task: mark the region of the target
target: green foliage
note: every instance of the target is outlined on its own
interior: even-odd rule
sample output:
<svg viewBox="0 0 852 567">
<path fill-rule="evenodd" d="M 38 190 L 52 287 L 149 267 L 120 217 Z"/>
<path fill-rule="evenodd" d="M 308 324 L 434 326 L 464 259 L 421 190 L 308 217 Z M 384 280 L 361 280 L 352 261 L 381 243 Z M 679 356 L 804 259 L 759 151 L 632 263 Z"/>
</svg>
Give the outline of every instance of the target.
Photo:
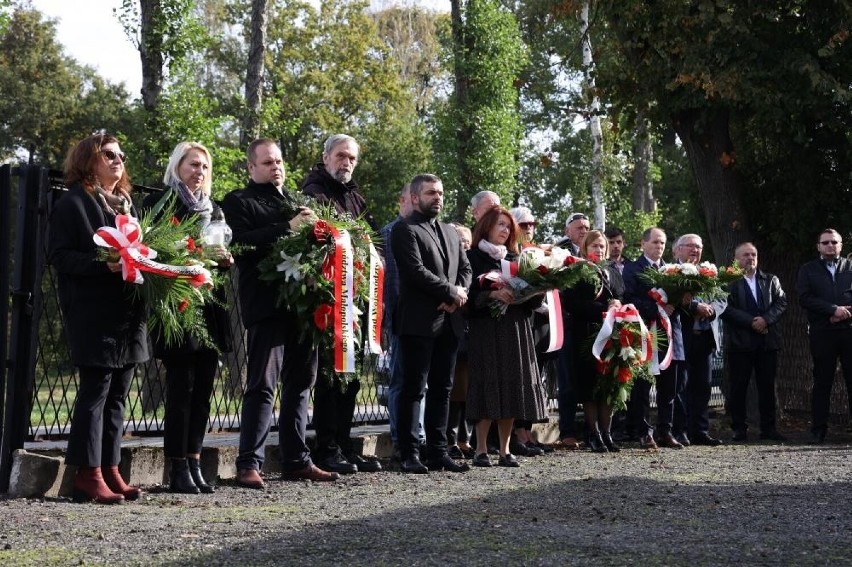
<svg viewBox="0 0 852 567">
<path fill-rule="evenodd" d="M 201 48 L 208 40 L 205 30 L 198 18 L 194 14 L 195 0 L 123 0 L 121 6 L 112 10 L 129 39 L 140 48 L 145 41 L 144 48 L 159 51 L 163 58 L 163 63 L 170 68 L 181 63 L 189 54 Z M 145 1 L 153 4 L 153 26 L 148 37 L 142 38 L 140 31 L 140 22 L 142 15 L 140 11 L 140 1 Z"/>
<path fill-rule="evenodd" d="M 494 191 L 506 202 L 511 202 L 520 165 L 519 146 L 523 132 L 518 111 L 518 93 L 516 82 L 526 60 L 526 53 L 514 16 L 493 0 L 471 0 L 464 3 L 460 28 L 454 32 L 455 97 L 451 101 L 437 105 L 433 124 L 436 131 L 434 148 L 439 175 L 443 178 L 448 203 L 455 204 L 451 216 L 457 219 L 463 218 L 471 195 L 485 189 Z"/>
</svg>

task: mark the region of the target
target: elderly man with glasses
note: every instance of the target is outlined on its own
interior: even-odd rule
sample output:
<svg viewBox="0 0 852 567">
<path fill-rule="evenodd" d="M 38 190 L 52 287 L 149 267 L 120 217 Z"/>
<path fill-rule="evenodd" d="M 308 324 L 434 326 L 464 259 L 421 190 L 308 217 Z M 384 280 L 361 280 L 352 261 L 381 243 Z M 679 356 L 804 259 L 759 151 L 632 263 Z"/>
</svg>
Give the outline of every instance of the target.
<svg viewBox="0 0 852 567">
<path fill-rule="evenodd" d="M 852 408 L 852 261 L 841 256 L 842 238 L 836 230 L 829 228 L 821 232 L 817 241 L 818 258 L 802 265 L 798 273 L 797 287 L 800 304 L 807 313 L 809 330 L 810 347 L 813 363 L 813 376 L 811 444 L 824 444 L 827 431 L 831 394 L 838 358 L 841 363 L 846 386 L 849 408 Z"/>
<path fill-rule="evenodd" d="M 567 217 L 564 231 L 565 237 L 556 243 L 556 245 L 570 250 L 573 255 L 579 255 L 580 246 L 591 227 L 588 216 L 583 213 L 573 213 Z"/>
</svg>

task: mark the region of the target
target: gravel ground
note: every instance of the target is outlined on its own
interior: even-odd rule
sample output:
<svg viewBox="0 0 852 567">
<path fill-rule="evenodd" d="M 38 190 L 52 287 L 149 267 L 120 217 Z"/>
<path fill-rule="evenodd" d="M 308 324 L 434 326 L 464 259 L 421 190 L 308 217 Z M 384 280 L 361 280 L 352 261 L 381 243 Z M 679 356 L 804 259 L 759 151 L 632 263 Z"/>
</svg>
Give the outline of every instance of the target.
<svg viewBox="0 0 852 567">
<path fill-rule="evenodd" d="M 431 473 L 427 476 L 403 475 L 394 471 L 349 476 L 334 484 L 282 482 L 272 475 L 265 491 L 249 491 L 224 482 L 213 496 L 179 496 L 150 489 L 141 502 L 109 507 L 55 500 L 0 500 L 0 565 L 495 565 L 597 564 L 601 565 L 852 564 L 852 446 L 847 435 L 819 448 L 799 444 L 801 434 L 790 444 L 730 445 L 647 452 L 630 445 L 619 454 L 559 451 L 543 457 L 522 460 L 521 469 L 474 469 L 465 474 Z"/>
</svg>

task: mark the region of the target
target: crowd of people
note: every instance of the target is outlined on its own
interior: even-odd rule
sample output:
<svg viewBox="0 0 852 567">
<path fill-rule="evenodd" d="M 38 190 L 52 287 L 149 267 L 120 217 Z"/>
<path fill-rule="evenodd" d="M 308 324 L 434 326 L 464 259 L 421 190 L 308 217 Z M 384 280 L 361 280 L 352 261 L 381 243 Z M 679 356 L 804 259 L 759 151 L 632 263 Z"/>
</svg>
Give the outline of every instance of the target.
<svg viewBox="0 0 852 567">
<path fill-rule="evenodd" d="M 555 359 L 561 448 L 602 453 L 620 451 L 612 430 L 613 406 L 595 385 L 598 372 L 588 349 L 606 309 L 632 303 L 650 329 L 670 324 L 672 361 L 666 365 L 650 364 L 656 386 L 656 424 L 651 424 L 651 381 L 635 380 L 620 434 L 647 449 L 723 444 L 709 432 L 710 364 L 723 324 L 730 389 L 727 395 L 733 442 L 748 440 L 747 389 L 753 375 L 758 389 L 760 439 L 784 441 L 776 423 L 775 378 L 781 341 L 779 324 L 788 302 L 777 277 L 758 268 L 758 251 L 752 242 L 740 243 L 734 255 L 745 276 L 730 286 L 727 300 L 706 301 L 688 294 L 675 305 L 656 302 L 640 273 L 663 266 L 668 236 L 657 226 L 643 231 L 640 254 L 634 261 L 624 257 L 625 234 L 617 228 L 597 232 L 583 212 L 568 215 L 560 247 L 602 266 L 599 286 L 582 282 L 559 293 L 565 340 L 558 352 L 546 352 L 548 303 L 540 296 L 518 304 L 510 287 L 493 287 L 482 277 L 535 244 L 536 219 L 528 208 L 505 209 L 495 193 L 483 190 L 471 199 L 472 228 L 438 221 L 444 205 L 443 181 L 431 174 L 419 174 L 398 193 L 399 216 L 381 230 L 385 268 L 384 311 L 390 374 L 388 410 L 395 453 L 403 473 L 465 472 L 471 467 L 519 467 L 517 456 L 539 456 L 554 449 L 535 441 L 532 424 L 547 419 L 543 364 Z M 216 253 L 217 270 L 237 268 L 239 300 L 247 339 L 247 377 L 242 406 L 236 483 L 259 490 L 276 389 L 281 387 L 279 429 L 283 478 L 334 482 L 341 474 L 381 471 L 380 461 L 355 452 L 350 433 L 360 383 L 356 379 L 342 385 L 317 379 L 318 352 L 298 327 L 294 314 L 276 306 L 275 288 L 260 278 L 259 264 L 277 240 L 318 219 L 312 208 L 297 205 L 286 188 L 282 152 L 273 139 L 252 141 L 247 150 L 248 184 L 226 195 L 221 204 L 238 248 L 234 258 L 225 248 Z M 79 383 L 65 462 L 76 467 L 75 500 L 113 503 L 140 498 L 140 488 L 128 486 L 118 470 L 125 400 L 136 365 L 149 359 L 145 305 L 127 293 L 119 263 L 102 259 L 92 238 L 99 227 L 113 225 L 118 214 L 136 215 L 124 156 L 115 137 L 98 133 L 74 145 L 65 162 L 67 193 L 55 205 L 50 221 L 49 258 L 58 276 L 60 302 Z M 232 348 L 226 314 L 219 305 L 205 306 L 204 319 L 214 344 L 201 344 L 187 334 L 175 346 L 153 332 L 154 356 L 162 360 L 167 372 L 164 449 L 170 491 L 193 494 L 214 492 L 199 466 L 219 353 Z M 797 292 L 808 315 L 814 370 L 812 443 L 825 442 L 831 389 L 838 358 L 852 397 L 852 262 L 841 256 L 842 240 L 838 232 L 828 228 L 818 236 L 818 258 L 801 267 Z M 354 138 L 339 133 L 326 140 L 321 158 L 300 186 L 305 195 L 377 227 L 353 176 L 361 149 Z M 184 142 L 175 147 L 163 179 L 165 191 L 144 200 L 143 210 L 170 203 L 179 219 L 192 215 L 204 226 L 218 206 L 210 197 L 212 157 L 204 145 Z M 704 246 L 699 234 L 683 234 L 672 245 L 673 262 L 699 264 Z M 316 443 L 311 451 L 305 441 L 309 395 L 313 387 Z M 575 411 L 582 403 L 584 428 L 578 428 Z"/>
</svg>

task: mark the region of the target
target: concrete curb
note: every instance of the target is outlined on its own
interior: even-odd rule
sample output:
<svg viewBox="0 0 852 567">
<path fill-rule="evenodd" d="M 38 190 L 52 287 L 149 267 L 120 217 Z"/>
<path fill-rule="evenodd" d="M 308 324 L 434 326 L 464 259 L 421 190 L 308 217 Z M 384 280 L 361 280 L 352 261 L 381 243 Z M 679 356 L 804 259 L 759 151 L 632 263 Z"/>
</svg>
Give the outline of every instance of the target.
<svg viewBox="0 0 852 567">
<path fill-rule="evenodd" d="M 14 452 L 9 492 L 9 496 L 16 498 L 71 497 L 76 467 L 64 465 L 64 449 L 30 450 L 21 449 Z M 120 469 L 123 477 L 132 485 L 152 486 L 167 483 L 168 475 L 167 461 L 160 446 L 140 445 L 122 448 Z M 201 457 L 202 472 L 207 479 L 233 479 L 236 475 L 235 461 L 238 450 L 237 445 L 217 445 L 204 447 Z M 394 449 L 389 432 L 382 433 L 357 435 L 353 437 L 355 450 L 366 456 L 373 456 L 384 459 L 390 458 Z M 547 423 L 535 424 L 533 428 L 534 436 L 542 443 L 552 443 L 558 440 L 558 425 L 555 420 Z M 266 445 L 266 457 L 262 471 L 268 474 L 281 473 L 280 452 L 277 442 Z M 313 436 L 308 438 L 309 446 L 313 444 Z"/>
</svg>

